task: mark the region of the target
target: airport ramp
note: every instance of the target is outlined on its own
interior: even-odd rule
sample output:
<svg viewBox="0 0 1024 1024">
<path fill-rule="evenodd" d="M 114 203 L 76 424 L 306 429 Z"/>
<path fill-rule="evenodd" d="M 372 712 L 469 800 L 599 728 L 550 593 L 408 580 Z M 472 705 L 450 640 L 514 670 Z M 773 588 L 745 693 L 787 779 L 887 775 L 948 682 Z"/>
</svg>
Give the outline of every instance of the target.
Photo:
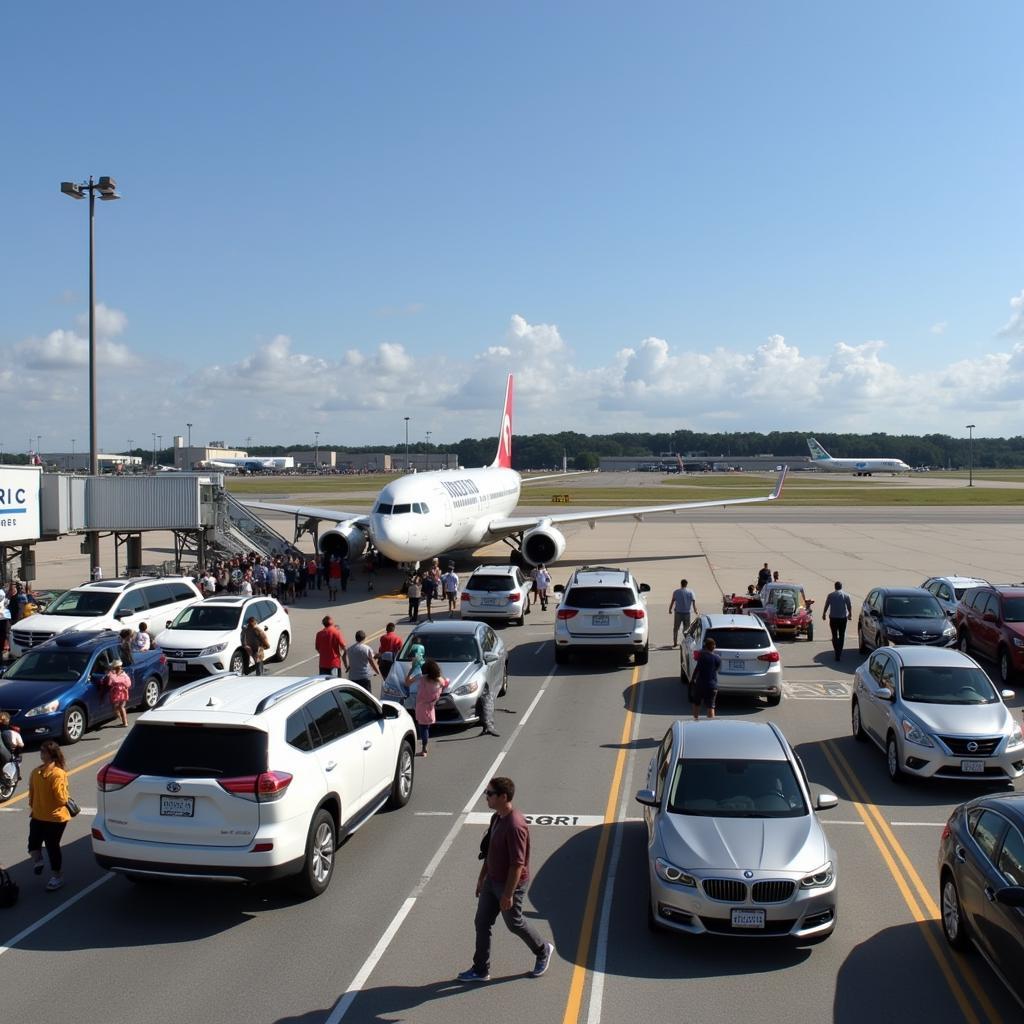
<svg viewBox="0 0 1024 1024">
<path fill-rule="evenodd" d="M 253 551 L 264 557 L 277 557 L 301 553 L 289 540 L 274 530 L 222 487 L 217 496 L 215 516 L 213 544 L 221 553 L 241 555 Z"/>
</svg>

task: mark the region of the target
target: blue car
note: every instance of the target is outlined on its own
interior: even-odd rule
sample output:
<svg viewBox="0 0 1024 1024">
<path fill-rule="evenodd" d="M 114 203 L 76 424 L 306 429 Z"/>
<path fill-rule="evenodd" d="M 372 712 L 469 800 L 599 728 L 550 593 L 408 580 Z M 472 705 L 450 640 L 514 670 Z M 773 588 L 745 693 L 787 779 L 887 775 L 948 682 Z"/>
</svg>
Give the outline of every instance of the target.
<svg viewBox="0 0 1024 1024">
<path fill-rule="evenodd" d="M 20 727 L 22 737 L 28 743 L 54 739 L 66 744 L 76 743 L 86 731 L 117 717 L 105 689 L 99 685 L 114 659 L 120 657 L 118 634 L 110 630 L 98 631 L 73 630 L 61 634 L 31 649 L 9 666 L 0 681 L 0 708 L 9 712 L 12 724 Z M 157 649 L 146 652 L 134 652 L 132 664 L 123 667 L 133 680 L 129 707 L 153 708 L 168 683 L 168 667 L 162 651 Z"/>
</svg>

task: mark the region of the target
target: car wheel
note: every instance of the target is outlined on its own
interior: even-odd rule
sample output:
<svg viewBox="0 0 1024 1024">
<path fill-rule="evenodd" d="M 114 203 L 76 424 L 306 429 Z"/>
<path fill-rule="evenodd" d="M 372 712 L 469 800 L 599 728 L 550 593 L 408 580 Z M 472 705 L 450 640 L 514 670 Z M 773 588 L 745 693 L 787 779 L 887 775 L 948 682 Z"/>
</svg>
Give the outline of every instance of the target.
<svg viewBox="0 0 1024 1024">
<path fill-rule="evenodd" d="M 770 694 L 766 696 L 768 706 L 773 707 L 778 706 L 781 702 L 782 696 L 780 692 L 776 694 Z"/>
<path fill-rule="evenodd" d="M 408 803 L 412 793 L 414 777 L 414 764 L 413 749 L 409 741 L 404 739 L 400 748 L 390 795 L 387 803 L 388 809 L 395 809 L 403 807 Z"/>
<path fill-rule="evenodd" d="M 554 660 L 556 665 L 564 665 L 569 663 L 569 652 L 562 648 L 556 646 L 554 652 Z"/>
<path fill-rule="evenodd" d="M 149 710 L 155 707 L 160 697 L 162 689 L 161 680 L 157 677 L 152 677 L 146 680 L 143 690 L 143 694 L 142 705 L 145 710 Z"/>
<path fill-rule="evenodd" d="M 868 653 L 868 649 L 864 638 L 862 628 L 860 624 L 858 624 L 857 632 L 858 646 L 858 650 L 861 655 Z"/>
<path fill-rule="evenodd" d="M 884 646 L 888 646 L 888 640 L 883 630 L 879 629 L 875 635 L 873 647 L 876 650 Z"/>
<path fill-rule="evenodd" d="M 858 701 L 854 700 L 852 703 L 851 714 L 851 720 L 852 732 L 855 739 L 863 742 L 866 738 L 866 734 L 863 729 Z"/>
<path fill-rule="evenodd" d="M 1005 685 L 1011 684 L 1014 680 L 1015 672 L 1010 654 L 1008 648 L 1002 648 L 999 653 L 998 658 L 998 666 L 1000 681 Z"/>
<path fill-rule="evenodd" d="M 640 651 L 636 652 L 635 658 L 635 662 L 637 666 L 649 664 L 649 643 L 645 643 L 644 647 Z"/>
<path fill-rule="evenodd" d="M 70 745 L 79 741 L 86 730 L 87 721 L 85 711 L 80 705 L 72 705 L 65 713 L 63 721 L 62 738 L 64 744 Z"/>
<path fill-rule="evenodd" d="M 503 672 L 502 684 L 497 694 L 497 697 L 503 697 L 507 694 L 509 685 L 508 666 L 506 661 Z"/>
<path fill-rule="evenodd" d="M 317 897 L 326 890 L 333 874 L 335 858 L 336 835 L 334 821 L 331 815 L 325 809 L 320 809 L 314 814 L 308 833 L 305 857 L 302 869 L 295 879 L 296 887 L 301 894 L 311 897 Z"/>
<path fill-rule="evenodd" d="M 281 633 L 276 649 L 275 658 L 276 662 L 283 662 L 287 659 L 290 649 L 290 640 L 289 635 L 286 631 Z"/>
<path fill-rule="evenodd" d="M 525 625 L 525 610 L 519 617 L 513 620 L 515 624 L 521 627 Z"/>
<path fill-rule="evenodd" d="M 813 641 L 814 637 L 814 627 L 813 622 L 807 626 L 806 637 L 807 641 Z"/>
<path fill-rule="evenodd" d="M 242 650 L 239 648 L 232 654 L 228 668 L 230 672 L 244 673 L 245 662 Z"/>
<path fill-rule="evenodd" d="M 899 750 L 896 738 L 894 734 L 890 732 L 887 738 L 886 745 L 886 757 L 888 773 L 891 781 L 897 784 L 901 783 L 905 780 L 905 775 L 900 765 L 899 756 Z"/>
<path fill-rule="evenodd" d="M 970 654 L 970 644 L 968 630 L 961 630 L 958 641 L 958 646 L 960 651 L 965 654 Z"/>
<path fill-rule="evenodd" d="M 947 871 L 943 876 L 941 891 L 941 915 L 943 932 L 947 942 L 953 949 L 962 950 L 968 947 L 968 939 L 965 922 L 956 884 L 951 874 Z"/>
</svg>

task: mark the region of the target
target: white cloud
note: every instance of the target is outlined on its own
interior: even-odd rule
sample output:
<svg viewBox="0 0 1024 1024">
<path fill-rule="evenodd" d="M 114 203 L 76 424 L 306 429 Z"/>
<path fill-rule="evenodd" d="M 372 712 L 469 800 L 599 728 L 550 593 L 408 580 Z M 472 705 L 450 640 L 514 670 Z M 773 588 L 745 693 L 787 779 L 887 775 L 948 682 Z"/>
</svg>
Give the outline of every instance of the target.
<svg viewBox="0 0 1024 1024">
<path fill-rule="evenodd" d="M 929 328 L 930 333 L 937 335 L 941 335 L 945 334 L 948 324 L 944 321 L 933 323 L 933 325 Z"/>
<path fill-rule="evenodd" d="M 1006 324 L 997 332 L 999 336 L 1024 336 L 1024 289 L 1019 294 L 1010 298 L 1011 315 Z"/>
</svg>

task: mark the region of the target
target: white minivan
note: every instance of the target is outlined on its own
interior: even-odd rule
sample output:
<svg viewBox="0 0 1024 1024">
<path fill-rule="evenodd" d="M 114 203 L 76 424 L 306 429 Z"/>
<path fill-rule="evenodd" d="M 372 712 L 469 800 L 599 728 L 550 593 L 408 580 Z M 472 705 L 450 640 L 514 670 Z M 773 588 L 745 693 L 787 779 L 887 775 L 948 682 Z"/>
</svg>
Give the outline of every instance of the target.
<svg viewBox="0 0 1024 1024">
<path fill-rule="evenodd" d="M 145 621 L 151 635 L 156 636 L 187 605 L 203 597 L 192 579 L 181 576 L 100 580 L 86 583 L 68 590 L 48 606 L 45 613 L 35 614 L 14 624 L 11 634 L 12 654 L 18 655 L 66 630 L 84 626 L 90 630 L 136 628 Z"/>
</svg>

